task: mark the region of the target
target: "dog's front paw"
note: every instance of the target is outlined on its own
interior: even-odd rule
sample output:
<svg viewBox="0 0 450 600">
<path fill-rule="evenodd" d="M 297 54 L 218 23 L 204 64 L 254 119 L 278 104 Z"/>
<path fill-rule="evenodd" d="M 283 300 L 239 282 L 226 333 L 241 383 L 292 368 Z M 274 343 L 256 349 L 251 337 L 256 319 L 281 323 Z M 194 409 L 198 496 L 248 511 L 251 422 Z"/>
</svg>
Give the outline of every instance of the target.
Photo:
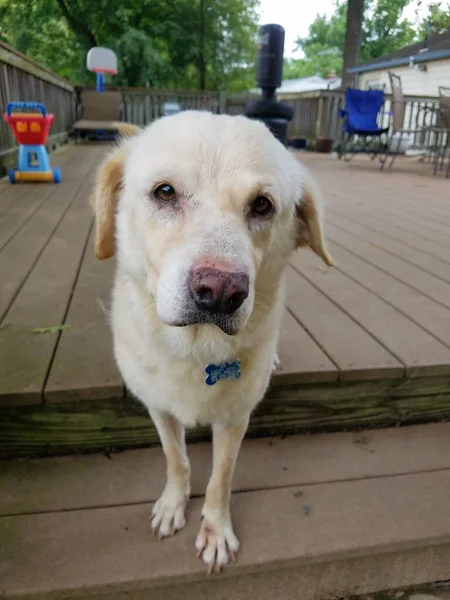
<svg viewBox="0 0 450 600">
<path fill-rule="evenodd" d="M 208 567 L 208 574 L 214 571 L 219 572 L 230 561 L 235 562 L 236 558 L 236 554 L 239 549 L 240 543 L 234 533 L 230 517 L 215 516 L 204 514 L 200 530 L 196 540 L 197 558 L 202 557 L 203 561 Z"/>
<path fill-rule="evenodd" d="M 189 495 L 189 491 L 182 488 L 166 487 L 163 493 L 152 509 L 151 525 L 153 534 L 157 536 L 160 540 L 165 537 L 174 535 L 177 531 L 182 529 L 186 525 L 185 514 L 185 510 Z"/>
</svg>

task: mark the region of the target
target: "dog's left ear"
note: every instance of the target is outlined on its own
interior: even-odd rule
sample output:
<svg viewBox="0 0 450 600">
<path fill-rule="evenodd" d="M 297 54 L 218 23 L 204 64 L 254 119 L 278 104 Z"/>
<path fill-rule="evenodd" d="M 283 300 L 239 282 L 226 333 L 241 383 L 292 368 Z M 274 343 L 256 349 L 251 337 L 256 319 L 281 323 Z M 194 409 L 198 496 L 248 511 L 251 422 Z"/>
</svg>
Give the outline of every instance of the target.
<svg viewBox="0 0 450 600">
<path fill-rule="evenodd" d="M 323 223 L 320 196 L 313 183 L 309 181 L 306 185 L 299 203 L 296 208 L 297 224 L 297 247 L 309 246 L 327 265 L 334 266 L 335 262 L 327 251 L 323 230 Z"/>
</svg>

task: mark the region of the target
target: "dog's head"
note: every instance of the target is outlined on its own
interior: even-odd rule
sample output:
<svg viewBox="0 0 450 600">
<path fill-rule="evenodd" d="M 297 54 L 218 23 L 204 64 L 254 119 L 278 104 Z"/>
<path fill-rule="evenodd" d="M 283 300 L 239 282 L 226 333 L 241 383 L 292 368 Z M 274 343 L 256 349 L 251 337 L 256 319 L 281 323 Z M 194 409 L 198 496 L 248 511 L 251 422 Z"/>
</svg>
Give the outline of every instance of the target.
<svg viewBox="0 0 450 600">
<path fill-rule="evenodd" d="M 304 168 L 272 135 L 264 125 L 246 118 L 187 111 L 178 115 L 160 119 L 137 135 L 127 139 L 107 157 L 99 172 L 94 203 L 96 218 L 96 257 L 103 260 L 114 255 L 117 241 L 119 265 L 131 276 L 145 283 L 148 292 L 154 299 L 158 316 L 166 325 L 179 326 L 214 324 L 229 335 L 237 334 L 247 322 L 253 310 L 259 282 L 266 282 L 264 289 L 270 292 L 268 281 L 275 285 L 291 252 L 295 247 L 309 245 L 328 265 L 333 263 L 324 246 L 320 208 L 317 195 Z"/>
</svg>

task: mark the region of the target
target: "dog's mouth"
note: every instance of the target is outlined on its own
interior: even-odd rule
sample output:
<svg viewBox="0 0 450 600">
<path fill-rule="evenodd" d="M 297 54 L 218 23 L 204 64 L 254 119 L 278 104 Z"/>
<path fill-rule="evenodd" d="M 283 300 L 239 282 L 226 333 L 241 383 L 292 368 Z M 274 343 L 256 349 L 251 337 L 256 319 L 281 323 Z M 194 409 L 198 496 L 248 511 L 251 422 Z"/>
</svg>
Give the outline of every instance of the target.
<svg viewBox="0 0 450 600">
<path fill-rule="evenodd" d="M 235 317 L 233 316 L 204 312 L 196 311 L 196 313 L 187 315 L 183 319 L 167 324 L 171 326 L 178 327 L 200 326 L 205 325 L 213 325 L 217 327 L 228 336 L 234 336 L 238 334 L 240 330 L 240 327 Z"/>
<path fill-rule="evenodd" d="M 232 295 L 226 300 L 212 302 L 205 285 L 205 292 L 203 296 L 200 288 L 196 297 L 186 288 L 166 299 L 163 294 L 157 298 L 157 313 L 161 321 L 166 325 L 179 328 L 198 327 L 201 331 L 205 325 L 217 327 L 227 336 L 236 336 L 243 329 L 247 322 L 250 310 L 253 305 L 253 293 L 243 299 L 242 295 L 236 294 L 236 298 Z"/>
</svg>

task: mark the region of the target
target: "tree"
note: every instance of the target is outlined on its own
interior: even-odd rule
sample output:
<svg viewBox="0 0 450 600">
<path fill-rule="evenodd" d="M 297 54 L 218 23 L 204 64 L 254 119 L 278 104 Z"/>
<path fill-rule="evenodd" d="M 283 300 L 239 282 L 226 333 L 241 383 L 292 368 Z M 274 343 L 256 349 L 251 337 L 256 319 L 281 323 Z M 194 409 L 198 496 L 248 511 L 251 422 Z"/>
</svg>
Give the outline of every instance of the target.
<svg viewBox="0 0 450 600">
<path fill-rule="evenodd" d="M 58 6 L 68 25 L 78 37 L 85 40 L 90 47 L 96 46 L 98 45 L 95 33 L 89 25 L 88 20 L 88 14 L 86 9 L 81 8 L 78 2 L 74 1 L 70 4 L 64 0 L 56 0 Z"/>
<path fill-rule="evenodd" d="M 224 85 L 232 91 L 239 91 L 239 88 L 246 89 L 254 85 L 255 77 L 255 66 L 257 47 L 258 16 L 257 11 L 259 0 L 204 0 L 205 7 L 204 20 L 204 59 L 206 63 L 206 80 L 210 88 L 217 88 Z M 193 0 L 188 0 L 188 4 L 192 6 Z"/>
<path fill-rule="evenodd" d="M 360 61 L 365 61 L 382 56 L 411 43 L 419 39 L 418 27 L 402 17 L 403 10 L 411 0 L 366 0 L 364 4 L 364 11 L 361 30 Z M 311 71 L 326 75 L 331 69 L 343 74 L 343 50 L 345 46 L 345 36 L 347 20 L 347 3 L 342 0 L 335 0 L 333 15 L 328 18 L 324 15 L 318 15 L 309 28 L 308 36 L 297 40 L 298 47 L 303 51 L 305 56 L 302 60 Z"/>
<path fill-rule="evenodd" d="M 170 66 L 166 62 L 161 54 L 154 46 L 151 39 L 143 32 L 133 28 L 131 28 L 124 32 L 115 45 L 115 49 L 119 58 L 119 72 L 115 80 L 115 84 L 133 87 L 146 86 L 157 87 L 162 85 L 167 75 L 167 70 Z"/>
<path fill-rule="evenodd" d="M 368 3 L 363 24 L 361 60 L 365 61 L 385 55 L 405 46 L 414 43 L 418 38 L 418 33 L 411 22 L 401 16 L 404 10 L 411 0 L 373 0 Z"/>
<path fill-rule="evenodd" d="M 450 2 L 440 1 L 431 3 L 428 7 L 428 13 L 419 26 L 419 32 L 422 39 L 430 35 L 440 34 L 445 32 L 450 26 Z M 421 3 L 419 2 L 419 7 Z"/>
<path fill-rule="evenodd" d="M 247 89 L 254 82 L 254 63 L 256 56 L 257 12 L 258 0 L 11 0 L 0 0 L 0 37 L 31 58 L 66 77 L 74 83 L 92 83 L 93 77 L 85 68 L 86 53 L 94 45 L 108 46 L 117 52 L 121 70 L 114 82 L 136 86 L 149 84 L 162 87 L 213 88 L 224 85 L 233 90 Z"/>
<path fill-rule="evenodd" d="M 0 38 L 42 65 L 52 69 L 63 77 L 70 78 L 74 72 L 78 72 L 81 64 L 79 57 L 80 51 L 80 44 L 57 11 L 49 12 L 50 3 L 45 0 L 38 2 L 32 2 L 0 0 Z"/>
<path fill-rule="evenodd" d="M 357 64 L 359 60 L 361 44 L 362 30 L 362 24 L 364 13 L 364 0 L 348 0 L 346 15 L 346 28 L 343 55 L 343 66 L 342 87 L 350 87 L 353 77 L 347 70 Z"/>
</svg>

